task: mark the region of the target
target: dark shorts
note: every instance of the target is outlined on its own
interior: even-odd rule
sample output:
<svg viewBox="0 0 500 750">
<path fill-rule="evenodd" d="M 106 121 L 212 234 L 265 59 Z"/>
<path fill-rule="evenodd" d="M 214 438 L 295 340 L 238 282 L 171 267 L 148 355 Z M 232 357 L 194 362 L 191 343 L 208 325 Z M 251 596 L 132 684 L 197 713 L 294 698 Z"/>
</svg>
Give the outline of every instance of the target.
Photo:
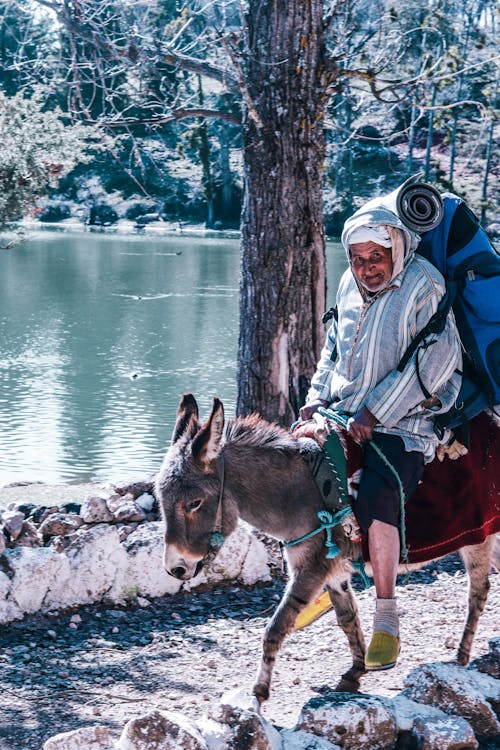
<svg viewBox="0 0 500 750">
<path fill-rule="evenodd" d="M 354 507 L 355 513 L 361 528 L 366 533 L 373 520 L 379 520 L 394 526 L 399 526 L 401 501 L 399 487 L 396 479 L 389 468 L 370 445 L 366 444 L 364 448 L 364 459 L 363 470 Z M 424 466 L 423 454 L 417 451 L 406 452 L 402 439 L 397 436 L 380 433 L 373 433 L 373 441 L 399 474 L 404 490 L 406 502 L 414 491 L 422 475 Z"/>
</svg>

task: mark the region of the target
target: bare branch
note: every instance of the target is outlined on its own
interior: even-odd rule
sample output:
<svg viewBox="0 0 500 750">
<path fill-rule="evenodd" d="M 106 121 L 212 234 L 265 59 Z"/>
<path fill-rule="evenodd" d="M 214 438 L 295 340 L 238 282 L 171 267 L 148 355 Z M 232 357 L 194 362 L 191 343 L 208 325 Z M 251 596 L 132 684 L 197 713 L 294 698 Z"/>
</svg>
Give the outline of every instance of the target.
<svg viewBox="0 0 500 750">
<path fill-rule="evenodd" d="M 260 130 L 264 126 L 256 109 L 248 88 L 246 84 L 245 75 L 235 52 L 225 37 L 221 39 L 224 49 L 225 49 L 235 68 L 237 75 L 239 84 L 239 88 L 248 111 L 249 116 Z"/>
<path fill-rule="evenodd" d="M 222 84 L 229 90 L 234 91 L 238 91 L 238 83 L 234 77 L 225 69 L 214 65 L 205 61 L 180 54 L 175 51 L 169 49 L 165 54 L 163 61 L 174 66 L 177 65 L 183 69 L 211 79 L 216 80 Z"/>
<path fill-rule="evenodd" d="M 109 58 L 116 60 L 135 64 L 139 61 L 150 63 L 157 53 L 153 54 L 146 43 L 139 47 L 136 39 L 133 43 L 120 46 L 107 40 L 99 33 L 99 25 L 94 26 L 90 31 L 83 25 L 74 20 L 65 8 L 52 0 L 34 0 L 37 4 L 47 8 L 54 12 L 59 22 L 82 40 L 90 44 Z M 161 62 L 216 80 L 229 90 L 238 91 L 238 83 L 228 70 L 209 62 L 181 54 L 170 43 L 160 50 Z M 173 38 L 177 40 L 179 33 Z M 189 25 L 185 24 L 184 29 Z"/>
<path fill-rule="evenodd" d="M 93 121 L 97 124 L 100 124 L 110 128 L 129 127 L 135 125 L 161 125 L 176 120 L 181 120 L 193 117 L 213 118 L 222 120 L 232 124 L 241 125 L 241 119 L 231 113 L 219 110 L 203 108 L 179 108 L 166 115 L 149 119 L 139 118 L 119 118 L 115 120 L 97 121 Z"/>
</svg>

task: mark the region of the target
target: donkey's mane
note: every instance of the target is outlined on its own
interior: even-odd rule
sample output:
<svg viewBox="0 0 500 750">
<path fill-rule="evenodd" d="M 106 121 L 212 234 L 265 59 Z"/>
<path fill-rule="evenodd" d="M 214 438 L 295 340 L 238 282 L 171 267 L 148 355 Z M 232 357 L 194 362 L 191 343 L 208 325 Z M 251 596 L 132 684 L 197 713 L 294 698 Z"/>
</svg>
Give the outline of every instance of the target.
<svg viewBox="0 0 500 750">
<path fill-rule="evenodd" d="M 297 442 L 288 431 L 276 424 L 270 423 L 263 419 L 257 414 L 252 414 L 244 417 L 239 417 L 228 422 L 225 430 L 224 443 L 228 444 L 255 448 L 285 450 L 297 450 Z"/>
</svg>

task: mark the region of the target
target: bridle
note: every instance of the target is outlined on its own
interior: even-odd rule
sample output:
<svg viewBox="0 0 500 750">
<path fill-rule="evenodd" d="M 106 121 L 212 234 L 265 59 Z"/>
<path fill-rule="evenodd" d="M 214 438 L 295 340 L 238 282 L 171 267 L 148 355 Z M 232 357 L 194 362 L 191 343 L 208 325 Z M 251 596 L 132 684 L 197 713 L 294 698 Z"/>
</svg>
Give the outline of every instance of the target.
<svg viewBox="0 0 500 750">
<path fill-rule="evenodd" d="M 203 566 L 211 563 L 214 559 L 223 545 L 225 540 L 222 530 L 222 515 L 223 509 L 222 504 L 224 488 L 225 474 L 225 466 L 222 452 L 217 459 L 218 471 L 220 479 L 220 485 L 214 527 L 211 533 L 209 541 L 209 546 L 206 554 L 202 560 Z"/>
</svg>

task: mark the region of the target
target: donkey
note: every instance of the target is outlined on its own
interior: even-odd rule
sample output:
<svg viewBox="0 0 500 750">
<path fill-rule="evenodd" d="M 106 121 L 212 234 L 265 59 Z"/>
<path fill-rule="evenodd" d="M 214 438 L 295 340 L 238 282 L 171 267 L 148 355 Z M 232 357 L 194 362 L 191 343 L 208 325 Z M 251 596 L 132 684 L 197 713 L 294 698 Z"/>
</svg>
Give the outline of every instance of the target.
<svg viewBox="0 0 500 750">
<path fill-rule="evenodd" d="M 225 425 L 223 405 L 219 399 L 214 399 L 212 411 L 204 426 L 200 425 L 196 399 L 187 393 L 181 400 L 170 446 L 156 480 L 156 492 L 165 526 L 164 567 L 168 573 L 180 580 L 188 580 L 196 576 L 205 564 L 214 557 L 222 541 L 235 529 L 240 518 L 269 536 L 284 542 L 298 539 L 318 526 L 317 513 L 324 508 L 322 497 L 299 450 L 299 443 L 289 432 L 254 415 L 231 420 Z M 326 558 L 323 534 L 318 534 L 288 549 L 286 553 L 290 577 L 283 597 L 265 630 L 261 662 L 253 691 L 260 704 L 268 698 L 274 662 L 284 639 L 293 629 L 297 616 L 326 586 L 340 626 L 346 635 L 352 655 L 352 666 L 342 675 L 336 690 L 357 692 L 364 671 L 365 644 L 350 580 L 352 572 L 351 562 L 360 556 L 360 544 L 349 541 L 340 526 L 333 530 L 332 537 L 341 553 L 333 559 Z M 485 606 L 489 585 L 488 579 L 494 535 L 480 544 L 460 550 L 469 576 L 468 614 L 457 656 L 458 663 L 464 666 L 468 663 L 478 620 Z"/>
</svg>

